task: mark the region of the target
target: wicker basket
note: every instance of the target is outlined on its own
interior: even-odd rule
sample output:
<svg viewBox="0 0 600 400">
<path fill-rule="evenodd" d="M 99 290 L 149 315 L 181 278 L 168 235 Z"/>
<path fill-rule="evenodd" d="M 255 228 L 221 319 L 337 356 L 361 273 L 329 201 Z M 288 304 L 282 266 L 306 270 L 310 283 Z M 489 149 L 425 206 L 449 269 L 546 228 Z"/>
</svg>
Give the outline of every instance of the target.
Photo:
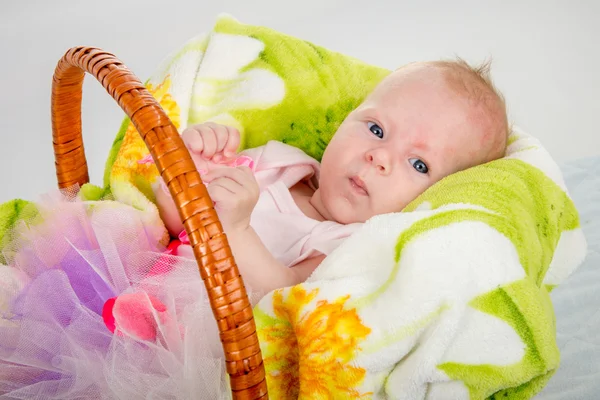
<svg viewBox="0 0 600 400">
<path fill-rule="evenodd" d="M 92 74 L 118 103 L 132 121 L 145 142 L 163 179 L 167 184 L 174 199 L 194 251 L 200 274 L 206 287 L 219 330 L 234 399 L 268 399 L 264 368 L 251 307 L 245 288 L 212 202 L 186 147 L 176 129 L 158 103 L 139 80 L 113 55 L 97 48 L 76 47 L 69 50 L 58 63 L 53 79 L 51 108 L 52 117 L 53 141 L 58 182 L 60 188 L 86 184 L 89 179 L 81 132 L 81 105 L 83 80 L 85 72 Z"/>
</svg>

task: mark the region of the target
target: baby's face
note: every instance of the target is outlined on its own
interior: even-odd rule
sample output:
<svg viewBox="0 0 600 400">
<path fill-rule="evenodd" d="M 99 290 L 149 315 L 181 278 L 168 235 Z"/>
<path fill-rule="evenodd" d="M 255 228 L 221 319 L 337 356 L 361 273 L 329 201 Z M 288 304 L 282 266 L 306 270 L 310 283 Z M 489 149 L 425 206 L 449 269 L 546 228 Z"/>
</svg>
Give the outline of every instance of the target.
<svg viewBox="0 0 600 400">
<path fill-rule="evenodd" d="M 316 194 L 322 212 L 326 218 L 342 223 L 363 222 L 375 215 L 400 211 L 420 194 L 443 177 L 489 160 L 494 150 L 490 148 L 492 140 L 487 120 L 469 104 L 467 99 L 450 90 L 440 70 L 429 66 L 416 65 L 403 68 L 389 75 L 358 108 L 349 114 L 332 139 L 323 156 L 319 190 Z"/>
</svg>

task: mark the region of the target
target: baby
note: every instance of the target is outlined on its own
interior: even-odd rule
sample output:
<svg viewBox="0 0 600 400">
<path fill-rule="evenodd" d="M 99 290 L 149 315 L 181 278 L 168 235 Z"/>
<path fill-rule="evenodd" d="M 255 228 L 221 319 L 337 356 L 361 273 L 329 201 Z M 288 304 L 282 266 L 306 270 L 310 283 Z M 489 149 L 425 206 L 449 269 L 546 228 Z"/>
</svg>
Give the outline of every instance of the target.
<svg viewBox="0 0 600 400">
<path fill-rule="evenodd" d="M 434 183 L 453 173 L 500 158 L 504 155 L 509 131 L 504 100 L 490 82 L 488 64 L 475 69 L 461 60 L 413 63 L 396 70 L 383 80 L 357 109 L 351 112 L 340 126 L 325 150 L 320 164 L 297 149 L 277 142 L 243 152 L 253 160 L 253 166 L 223 167 L 222 163 L 233 159 L 240 141 L 238 130 L 209 122 L 189 128 L 183 132 L 183 139 L 196 163 L 203 171 L 203 177 L 227 235 L 234 256 L 247 285 L 254 291 L 265 292 L 303 282 L 332 250 L 363 223 L 375 215 L 400 211 Z M 164 221 L 172 235 L 181 232 L 183 227 L 168 192 L 156 190 L 157 201 Z"/>
</svg>

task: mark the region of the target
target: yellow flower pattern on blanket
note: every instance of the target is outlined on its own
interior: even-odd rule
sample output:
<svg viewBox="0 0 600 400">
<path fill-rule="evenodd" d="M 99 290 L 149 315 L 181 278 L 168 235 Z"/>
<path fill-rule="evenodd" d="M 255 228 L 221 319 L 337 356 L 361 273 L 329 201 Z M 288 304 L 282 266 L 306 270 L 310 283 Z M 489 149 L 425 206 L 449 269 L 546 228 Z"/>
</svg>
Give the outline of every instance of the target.
<svg viewBox="0 0 600 400">
<path fill-rule="evenodd" d="M 154 182 L 158 176 L 158 171 L 154 163 L 141 163 L 137 162 L 148 156 L 149 152 L 145 144 L 137 130 L 133 124 L 129 123 L 118 155 L 112 169 L 112 176 L 120 180 L 128 181 L 133 183 L 144 182 Z M 161 84 L 160 82 L 155 88 L 151 83 L 145 84 L 148 90 L 159 103 L 164 110 L 175 127 L 179 129 L 180 123 L 180 110 L 178 105 L 169 92 L 171 81 L 168 75 Z"/>
<path fill-rule="evenodd" d="M 361 393 L 358 388 L 364 380 L 365 370 L 352 364 L 353 359 L 360 350 L 358 344 L 367 337 L 371 330 L 363 325 L 355 310 L 344 308 L 349 296 L 341 297 L 331 303 L 325 300 L 319 300 L 314 307 L 309 305 L 315 300 L 319 288 L 307 291 L 301 286 L 296 286 L 288 290 L 277 290 L 273 295 L 273 310 L 275 317 L 262 316 L 270 321 L 259 330 L 270 396 L 274 398 L 309 398 L 314 399 L 329 398 L 331 393 L 336 393 L 346 399 L 370 398 L 373 393 Z"/>
</svg>

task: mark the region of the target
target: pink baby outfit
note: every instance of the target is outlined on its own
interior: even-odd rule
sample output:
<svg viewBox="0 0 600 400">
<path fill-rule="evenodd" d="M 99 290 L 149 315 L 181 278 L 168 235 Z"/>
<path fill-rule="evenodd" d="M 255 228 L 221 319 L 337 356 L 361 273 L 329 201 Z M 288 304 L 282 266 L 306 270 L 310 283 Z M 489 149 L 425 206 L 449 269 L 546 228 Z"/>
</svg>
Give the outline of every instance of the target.
<svg viewBox="0 0 600 400">
<path fill-rule="evenodd" d="M 268 250 L 281 262 L 287 266 L 292 266 L 310 257 L 320 254 L 328 255 L 346 239 L 363 224 L 357 223 L 346 225 L 331 221 L 320 221 L 307 217 L 296 204 L 289 189 L 304 179 L 313 188 L 317 188 L 320 165 L 317 161 L 297 148 L 275 141 L 270 141 L 266 145 L 241 152 L 253 160 L 252 168 L 260 188 L 259 200 L 251 216 L 251 224 Z"/>
</svg>

